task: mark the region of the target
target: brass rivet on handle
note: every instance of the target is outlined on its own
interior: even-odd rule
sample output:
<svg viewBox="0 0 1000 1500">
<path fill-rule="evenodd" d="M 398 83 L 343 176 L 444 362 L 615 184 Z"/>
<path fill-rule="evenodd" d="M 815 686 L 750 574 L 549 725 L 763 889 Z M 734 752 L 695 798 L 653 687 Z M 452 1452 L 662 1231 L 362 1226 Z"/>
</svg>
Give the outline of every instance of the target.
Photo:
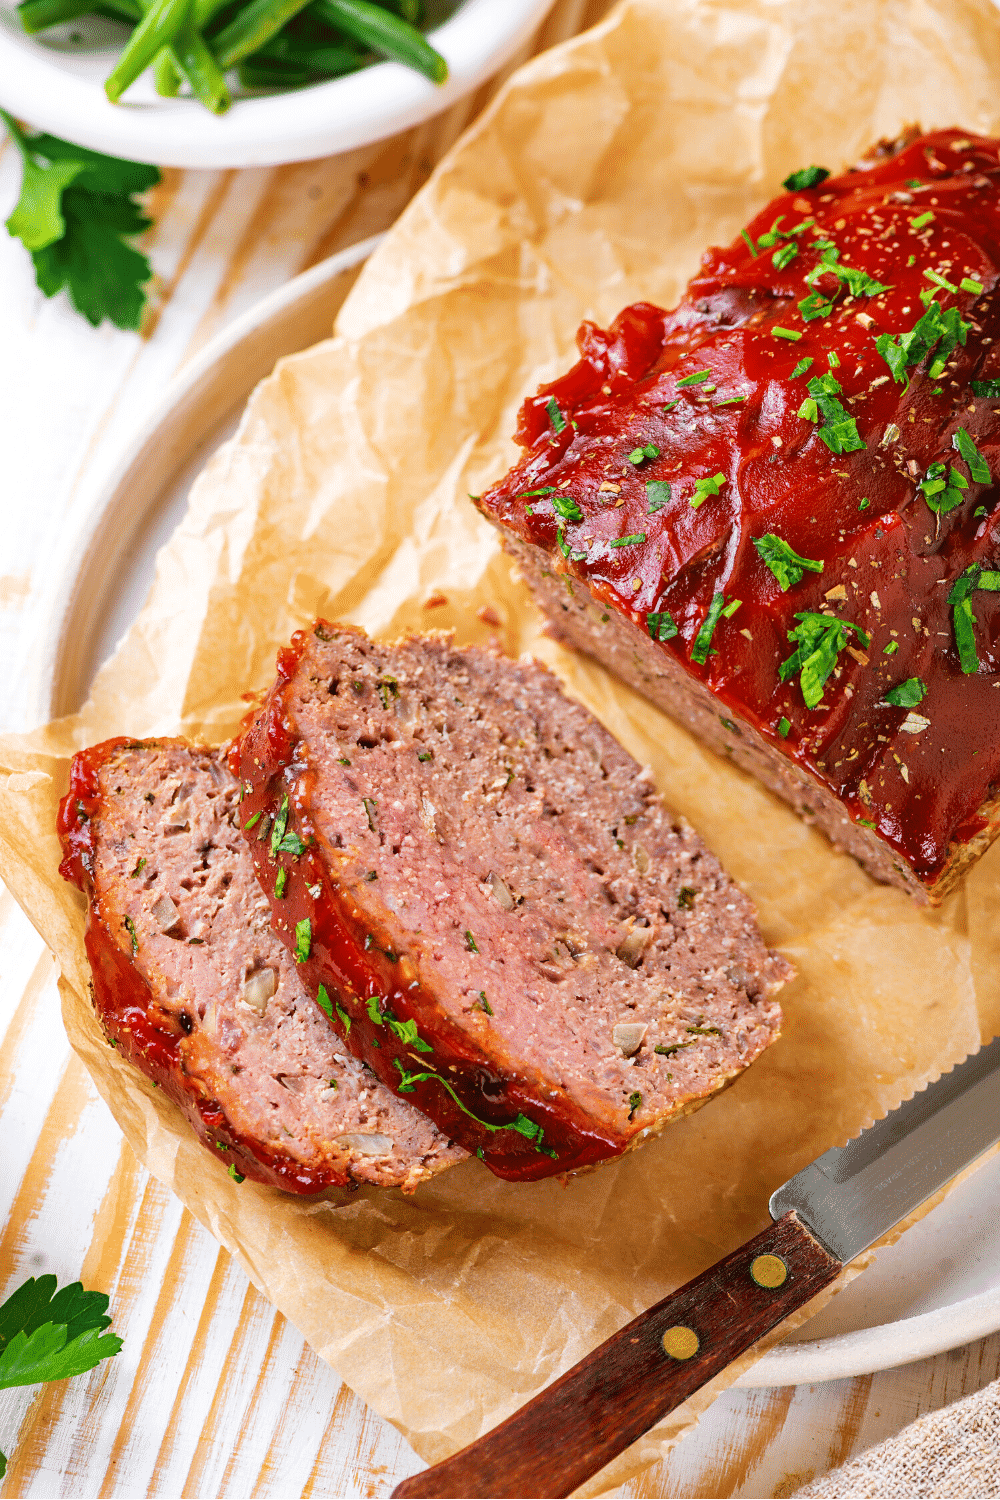
<svg viewBox="0 0 1000 1500">
<path fill-rule="evenodd" d="M 680 1360 L 686 1360 L 692 1357 L 699 1351 L 700 1341 L 696 1332 L 689 1327 L 682 1325 L 676 1325 L 666 1330 L 662 1337 L 662 1345 L 666 1354 L 673 1358 Z"/>
<path fill-rule="evenodd" d="M 787 1264 L 779 1256 L 772 1254 L 762 1254 L 754 1259 L 750 1267 L 750 1274 L 755 1283 L 764 1289 L 773 1290 L 783 1286 L 789 1275 Z"/>
</svg>

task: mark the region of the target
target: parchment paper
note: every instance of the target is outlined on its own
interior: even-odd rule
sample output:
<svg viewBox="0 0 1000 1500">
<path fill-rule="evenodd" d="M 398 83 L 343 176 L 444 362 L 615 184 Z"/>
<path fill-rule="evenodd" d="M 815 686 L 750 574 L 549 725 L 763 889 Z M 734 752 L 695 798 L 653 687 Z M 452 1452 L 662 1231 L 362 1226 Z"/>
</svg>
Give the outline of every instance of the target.
<svg viewBox="0 0 1000 1500">
<path fill-rule="evenodd" d="M 988 0 L 821 4 L 818 0 L 625 0 L 596 30 L 528 63 L 438 170 L 366 269 L 342 311 L 336 338 L 283 363 L 253 396 L 237 437 L 213 458 L 195 488 L 188 516 L 162 554 L 150 600 L 78 717 L 0 744 L 0 872 L 59 958 L 67 1030 L 137 1154 L 209 1227 L 342 1376 L 433 1461 L 490 1427 L 633 1315 L 763 1227 L 770 1190 L 828 1146 L 842 1142 L 1000 1029 L 1000 847 L 985 857 L 939 913 L 918 910 L 901 893 L 878 886 L 761 789 L 591 664 L 552 645 L 489 528 L 466 500 L 506 469 L 517 403 L 569 362 L 579 319 L 607 320 L 638 296 L 669 305 L 709 241 L 727 240 L 791 169 L 816 161 L 836 169 L 909 121 L 995 133 L 1000 127 L 1000 21 Z M 463 642 L 489 637 L 481 608 L 493 609 L 506 650 L 539 654 L 653 772 L 669 803 L 691 820 L 757 902 L 765 936 L 794 962 L 799 976 L 784 992 L 785 1036 L 730 1092 L 630 1157 L 568 1184 L 504 1185 L 471 1160 L 404 1200 L 398 1193 L 360 1190 L 341 1205 L 234 1183 L 191 1137 L 175 1111 L 104 1044 L 86 998 L 82 900 L 58 878 L 53 818 L 72 749 L 114 733 L 226 737 L 240 719 L 241 694 L 268 681 L 277 645 L 318 612 L 391 636 L 406 627 L 453 626 Z M 710 1388 L 596 1478 L 586 1493 L 605 1493 L 652 1461 L 712 1398 Z"/>
</svg>

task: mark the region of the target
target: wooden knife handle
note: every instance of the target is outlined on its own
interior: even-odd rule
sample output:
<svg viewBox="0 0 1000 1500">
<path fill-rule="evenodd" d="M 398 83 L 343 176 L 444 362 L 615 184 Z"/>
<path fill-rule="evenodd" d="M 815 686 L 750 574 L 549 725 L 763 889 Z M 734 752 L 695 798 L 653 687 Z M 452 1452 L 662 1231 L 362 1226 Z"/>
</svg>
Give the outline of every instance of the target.
<svg viewBox="0 0 1000 1500">
<path fill-rule="evenodd" d="M 792 1211 L 753 1239 L 628 1324 L 495 1429 L 446 1460 L 403 1481 L 393 1492 L 394 1497 L 565 1497 L 837 1277 L 842 1267 L 799 1221 Z"/>
</svg>

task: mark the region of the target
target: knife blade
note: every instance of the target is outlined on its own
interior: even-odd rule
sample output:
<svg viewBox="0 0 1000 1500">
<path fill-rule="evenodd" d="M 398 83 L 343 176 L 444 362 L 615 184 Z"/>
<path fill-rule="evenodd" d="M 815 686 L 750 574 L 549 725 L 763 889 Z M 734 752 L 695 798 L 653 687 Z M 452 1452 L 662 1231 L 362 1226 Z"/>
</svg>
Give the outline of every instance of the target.
<svg viewBox="0 0 1000 1500">
<path fill-rule="evenodd" d="M 1000 1140 L 1000 1041 L 999 1037 L 841 1147 L 830 1149 L 776 1190 L 770 1200 L 771 1226 L 632 1321 L 497 1427 L 450 1458 L 401 1482 L 393 1497 L 563 1497 L 571 1493 L 661 1419 L 837 1278 L 844 1268 Z"/>
</svg>

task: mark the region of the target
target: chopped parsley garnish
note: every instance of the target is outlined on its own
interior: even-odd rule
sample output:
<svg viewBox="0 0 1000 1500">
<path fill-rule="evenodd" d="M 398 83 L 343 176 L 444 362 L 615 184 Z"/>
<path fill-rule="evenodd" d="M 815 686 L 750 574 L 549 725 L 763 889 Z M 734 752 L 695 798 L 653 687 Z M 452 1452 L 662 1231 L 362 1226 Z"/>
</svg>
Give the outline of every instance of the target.
<svg viewBox="0 0 1000 1500">
<path fill-rule="evenodd" d="M 984 285 L 978 281 L 970 277 L 963 277 L 959 284 L 960 289 L 977 296 L 982 294 L 984 290 Z"/>
<path fill-rule="evenodd" d="M 803 336 L 801 332 L 777 325 L 775 325 L 770 330 L 773 336 L 792 341 L 799 341 Z"/>
<path fill-rule="evenodd" d="M 924 270 L 922 274 L 926 279 L 930 281 L 935 285 L 948 292 L 953 294 L 957 294 L 959 288 L 937 272 L 932 270 Z"/>
<path fill-rule="evenodd" d="M 817 707 L 822 699 L 824 686 L 836 666 L 837 656 L 847 646 L 850 632 L 854 633 L 867 649 L 871 638 L 858 626 L 828 615 L 811 612 L 798 612 L 795 617 L 800 623 L 788 633 L 788 640 L 798 643 L 796 651 L 779 667 L 779 677 L 782 683 L 798 673 L 804 702 L 809 709 Z"/>
<path fill-rule="evenodd" d="M 662 611 L 657 613 L 648 613 L 646 619 L 649 636 L 655 641 L 665 641 L 678 635 L 678 628 L 668 611 Z"/>
<path fill-rule="evenodd" d="M 747 395 L 740 395 L 733 397 L 724 399 L 713 403 L 713 409 L 719 409 L 744 403 L 747 399 Z"/>
<path fill-rule="evenodd" d="M 286 868 L 281 868 L 278 872 L 275 883 L 274 890 L 274 894 L 275 898 L 279 899 L 283 898 L 287 881 L 288 872 Z"/>
<path fill-rule="evenodd" d="M 924 227 L 935 219 L 935 213 L 931 210 L 927 210 L 911 221 L 911 227 L 915 229 L 919 229 Z"/>
<path fill-rule="evenodd" d="M 666 481 L 647 481 L 646 490 L 648 505 L 648 514 L 654 514 L 671 501 L 672 497 L 671 484 Z"/>
<path fill-rule="evenodd" d="M 554 431 L 557 435 L 562 433 L 567 424 L 566 420 L 555 398 L 553 397 L 548 400 L 545 408 Z"/>
<path fill-rule="evenodd" d="M 376 830 L 377 803 L 375 799 L 366 797 L 362 799 L 368 822 L 369 830 L 375 832 Z"/>
<path fill-rule="evenodd" d="M 829 316 L 833 309 L 833 300 L 814 290 L 796 304 L 802 318 L 806 322 Z"/>
<path fill-rule="evenodd" d="M 808 559 L 797 554 L 786 541 L 774 534 L 768 533 L 758 539 L 753 539 L 754 546 L 760 557 L 778 581 L 783 592 L 800 581 L 805 570 L 821 574 L 824 565 L 823 560 Z"/>
<path fill-rule="evenodd" d="M 235 1183 L 239 1184 L 245 1181 L 245 1175 L 238 1172 L 234 1163 L 230 1163 L 228 1171 L 228 1174 Z"/>
<path fill-rule="evenodd" d="M 415 1073 L 408 1072 L 397 1057 L 393 1062 L 402 1077 L 397 1088 L 399 1092 L 413 1093 L 415 1084 L 426 1081 L 436 1081 L 445 1089 L 458 1107 L 467 1115 L 491 1133 L 507 1130 L 514 1130 L 533 1142 L 536 1150 L 555 1158 L 557 1154 L 556 1150 L 543 1146 L 544 1128 L 521 1113 L 509 1124 L 499 1125 L 483 1120 L 466 1107 L 451 1084 L 439 1073 L 430 1071 Z"/>
<path fill-rule="evenodd" d="M 677 898 L 677 907 L 683 909 L 693 909 L 697 893 L 696 889 L 689 887 L 683 886 L 679 888 Z"/>
<path fill-rule="evenodd" d="M 975 396 L 995 399 L 1000 398 L 1000 379 L 991 379 L 983 381 L 971 381 L 971 388 Z"/>
<path fill-rule="evenodd" d="M 896 707 L 912 708 L 918 705 L 927 694 L 928 688 L 919 677 L 913 677 L 887 691 L 884 696 L 884 702 Z"/>
<path fill-rule="evenodd" d="M 700 665 L 706 663 L 710 650 L 712 636 L 725 607 L 725 601 L 723 592 L 715 593 L 693 643 L 689 658 Z"/>
<path fill-rule="evenodd" d="M 621 538 L 609 540 L 608 546 L 618 548 L 643 543 L 647 540 L 646 533 L 639 533 L 635 534 L 631 534 Z"/>
<path fill-rule="evenodd" d="M 833 351 L 828 351 L 827 358 L 828 368 L 831 369 L 838 368 L 841 362 L 839 356 Z"/>
<path fill-rule="evenodd" d="M 858 510 L 862 511 L 868 508 L 871 503 L 869 497 L 863 497 L 858 506 Z"/>
<path fill-rule="evenodd" d="M 675 399 L 663 406 L 662 411 L 666 414 L 668 414 L 674 410 L 679 404 L 679 399 Z"/>
<path fill-rule="evenodd" d="M 814 362 L 813 357 L 805 357 L 799 361 L 791 373 L 791 378 L 798 378 L 805 374 L 811 367 Z"/>
<path fill-rule="evenodd" d="M 133 956 L 138 952 L 139 943 L 135 924 L 133 920 L 129 915 L 124 918 L 124 926 L 130 936 Z"/>
<path fill-rule="evenodd" d="M 271 831 L 270 850 L 272 856 L 276 856 L 280 845 L 286 831 L 289 814 L 289 796 L 285 794 L 281 807 L 275 818 Z"/>
<path fill-rule="evenodd" d="M 697 480 L 695 484 L 695 492 L 689 503 L 691 507 L 697 509 L 709 498 L 719 494 L 722 486 L 727 482 L 724 473 L 718 472 L 713 476 L 705 477 Z"/>
<path fill-rule="evenodd" d="M 907 367 L 917 366 L 938 345 L 937 354 L 929 369 L 930 378 L 936 379 L 942 374 L 949 356 L 959 342 L 964 346 L 971 324 L 961 318 L 956 307 L 952 307 L 943 313 L 937 300 L 931 302 L 925 313 L 910 332 L 896 336 L 882 334 L 876 338 L 877 351 L 886 363 L 897 383 L 908 383 Z"/>
<path fill-rule="evenodd" d="M 252 829 L 262 816 L 261 810 L 260 809 L 247 820 L 243 826 L 245 831 Z"/>
<path fill-rule="evenodd" d="M 345 1030 L 345 1034 L 349 1034 L 351 1027 L 351 1018 L 339 1003 L 335 1004 L 336 1012 Z"/>
<path fill-rule="evenodd" d="M 629 1097 L 629 1112 L 628 1119 L 631 1120 L 642 1103 L 642 1094 L 638 1091 L 633 1091 Z"/>
<path fill-rule="evenodd" d="M 805 278 L 807 286 L 812 287 L 820 276 L 827 273 L 834 275 L 841 282 L 846 284 L 852 296 L 872 296 L 890 289 L 887 285 L 876 280 L 860 269 L 839 264 L 840 251 L 831 242 L 815 241 L 813 248 L 821 250 L 821 260 Z"/>
<path fill-rule="evenodd" d="M 635 448 L 628 456 L 628 460 L 634 465 L 638 465 L 642 463 L 646 460 L 654 459 L 660 456 L 660 450 L 654 443 L 648 443 L 643 446 Z"/>
<path fill-rule="evenodd" d="M 897 653 L 899 649 L 898 641 L 890 640 L 883 649 L 883 654 L 891 656 Z"/>
<path fill-rule="evenodd" d="M 550 494 L 555 491 L 555 486 L 546 486 L 523 492 L 521 492 L 514 497 L 516 499 L 525 499 L 542 497 Z"/>
<path fill-rule="evenodd" d="M 556 493 L 553 497 L 552 504 L 557 514 L 566 520 L 572 522 L 578 522 L 583 520 L 583 513 L 576 501 L 570 495 L 563 493 Z"/>
<path fill-rule="evenodd" d="M 685 376 L 677 380 L 676 384 L 678 388 L 692 386 L 702 384 L 710 378 L 711 372 L 708 368 Z"/>
<path fill-rule="evenodd" d="M 989 468 L 974 440 L 965 428 L 959 427 L 952 437 L 953 447 L 957 450 L 968 465 L 972 480 L 977 483 L 990 483 L 992 475 Z"/>
<path fill-rule="evenodd" d="M 384 1018 L 378 1007 L 379 997 L 375 996 L 369 996 L 366 1001 L 366 1008 L 369 1019 L 375 1024 L 381 1026 L 385 1023 Z"/>
<path fill-rule="evenodd" d="M 980 664 L 976 652 L 971 594 L 978 589 L 1000 593 L 1000 572 L 982 569 L 979 564 L 971 564 L 956 581 L 949 593 L 947 603 L 953 607 L 953 626 L 962 672 L 967 675 L 977 673 Z"/>
<path fill-rule="evenodd" d="M 790 722 L 786 717 L 782 717 L 779 721 L 777 728 L 777 732 L 781 738 L 787 738 L 791 727 Z"/>
<path fill-rule="evenodd" d="M 431 761 L 433 758 L 433 751 L 424 751 L 418 753 L 418 762 L 425 763 Z"/>
<path fill-rule="evenodd" d="M 317 1002 L 328 1018 L 332 1021 L 334 1013 L 333 1006 L 328 993 L 324 985 L 320 984 L 318 988 L 317 997 Z"/>
<path fill-rule="evenodd" d="M 478 999 L 473 1005 L 479 1008 L 487 1015 L 492 1017 L 494 1013 L 489 1005 L 485 991 L 480 991 Z"/>
<path fill-rule="evenodd" d="M 864 818 L 859 818 L 857 821 L 860 825 L 874 831 L 876 827 L 875 821 Z"/>
<path fill-rule="evenodd" d="M 809 420 L 817 420 L 821 414 L 825 424 L 819 430 L 817 435 L 835 455 L 865 449 L 866 445 L 857 432 L 856 420 L 848 414 L 836 397 L 843 389 L 832 373 L 810 379 L 807 389 L 817 409 L 817 417 L 810 416 Z M 804 409 L 800 407 L 799 416 L 805 415 Z"/>
<path fill-rule="evenodd" d="M 743 601 L 737 598 L 729 602 L 722 611 L 722 617 L 727 618 L 732 618 L 741 606 Z"/>
<path fill-rule="evenodd" d="M 305 962 L 309 958 L 311 950 L 311 919 L 304 918 L 296 923 L 295 930 L 296 947 L 294 956 L 297 963 Z"/>
<path fill-rule="evenodd" d="M 278 846 L 278 852 L 290 854 L 297 858 L 304 852 L 306 846 L 296 832 L 290 831 L 285 834 Z"/>
<path fill-rule="evenodd" d="M 793 241 L 788 241 L 776 250 L 772 257 L 772 263 L 777 270 L 782 270 L 793 260 L 798 256 L 799 252 L 798 246 Z"/>
<path fill-rule="evenodd" d="M 747 229 L 741 229 L 741 235 L 748 247 L 752 256 L 756 258 L 760 253 L 755 244 Z"/>
<path fill-rule="evenodd" d="M 147 864 L 147 861 L 145 857 L 140 857 L 131 873 L 129 878 L 133 879 L 138 877 Z"/>
<path fill-rule="evenodd" d="M 470 930 L 466 930 L 464 935 L 465 937 L 467 951 L 478 954 L 480 951 L 476 943 L 474 936 Z"/>
<path fill-rule="evenodd" d="M 946 468 L 944 463 L 938 462 L 929 466 L 927 473 L 917 486 L 918 493 L 922 493 L 930 509 L 937 515 L 946 514 L 962 504 L 964 498 L 963 491 L 968 489 L 968 482 L 962 474 L 953 467 Z"/>
<path fill-rule="evenodd" d="M 795 171 L 788 176 L 783 182 L 783 187 L 790 192 L 798 192 L 816 187 L 826 180 L 830 174 L 828 169 L 813 165 L 806 168 Z"/>
</svg>

